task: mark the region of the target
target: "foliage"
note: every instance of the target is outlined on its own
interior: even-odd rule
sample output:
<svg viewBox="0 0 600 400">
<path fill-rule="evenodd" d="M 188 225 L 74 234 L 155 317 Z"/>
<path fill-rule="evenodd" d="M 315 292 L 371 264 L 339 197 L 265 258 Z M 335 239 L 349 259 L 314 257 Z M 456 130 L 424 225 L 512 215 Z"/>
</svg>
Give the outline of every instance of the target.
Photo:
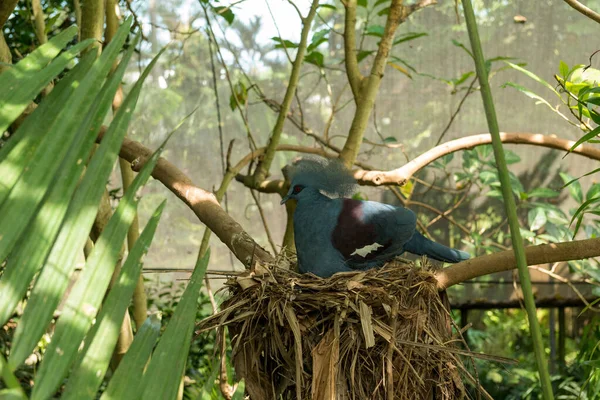
<svg viewBox="0 0 600 400">
<path fill-rule="evenodd" d="M 41 346 L 45 355 L 38 370 L 16 375 L 29 380 L 23 383 L 28 392 L 33 381 L 32 398 L 49 398 L 60 388 L 70 368 L 75 366 L 66 387 L 59 389 L 65 398 L 94 398 L 108 367 L 110 356 L 119 335 L 119 327 L 141 270 L 141 260 L 150 245 L 165 203 L 159 206 L 128 255 L 109 292 L 105 295 L 115 268 L 121 246 L 137 208 L 136 193 L 149 177 L 166 143 L 145 163 L 98 239 L 72 289 L 67 293 L 67 286 L 75 268 L 76 256 L 82 249 L 95 217 L 106 181 L 118 154 L 143 83 L 160 55 L 152 61 L 132 88 L 106 130 L 103 139 L 88 163 L 83 162 L 92 148 L 133 50 L 133 46 L 125 53 L 119 67 L 111 73 L 112 66 L 128 36 L 131 20 L 127 20 L 98 58 L 91 50 L 58 83 L 54 89 L 35 109 L 0 150 L 0 170 L 7 172 L 0 193 L 0 217 L 3 233 L 0 239 L 0 259 L 2 263 L 0 281 L 2 321 L 10 329 L 16 322 L 16 330 L 3 344 L 3 351 L 9 350 L 8 362 L 1 354 L 3 386 L 0 396 L 11 393 L 23 398 L 26 394 L 14 374 L 40 341 L 55 312 L 62 310 L 50 342 Z M 155 320 L 140 328 L 133 347 L 114 374 L 106 393 L 118 394 L 133 389 L 134 398 L 141 395 L 134 382 L 139 382 L 147 392 L 143 398 L 163 398 L 177 392 L 187 357 L 202 279 L 208 263 L 208 254 L 199 260 L 191 279 L 148 364 L 148 359 L 155 344 L 160 323 Z M 91 42 L 83 42 L 55 57 L 75 34 L 76 29 L 67 29 L 0 76 L 3 87 L 13 88 L 0 96 L 0 106 L 3 110 L 0 125 L 4 131 L 13 122 L 46 84 L 60 73 L 74 55 L 88 47 Z M 13 316 L 33 277 L 39 271 L 39 275 L 20 315 L 13 320 Z M 173 375 L 167 383 L 156 378 L 165 374 Z M 65 308 L 58 305 L 64 296 Z"/>
<path fill-rule="evenodd" d="M 576 65 L 570 68 L 565 62 L 561 61 L 559 67 L 559 74 L 553 75 L 557 83 L 557 89 L 534 73 L 523 68 L 507 62 L 509 66 L 523 73 L 533 80 L 544 86 L 556 96 L 560 101 L 559 105 L 567 109 L 571 115 L 566 114 L 557 106 L 553 106 L 550 101 L 523 86 L 508 81 L 504 86 L 512 87 L 543 104 L 560 116 L 569 123 L 580 128 L 583 134 L 570 148 L 570 152 L 585 143 L 600 143 L 597 138 L 600 133 L 600 116 L 598 108 L 600 104 L 600 71 L 591 67 L 591 56 L 589 65 Z M 600 216 L 600 187 L 594 184 L 588 192 L 585 199 L 580 194 L 576 199 L 580 205 L 573 214 L 570 224 L 575 223 L 575 235 L 578 231 L 585 215 Z M 582 177 L 569 179 L 564 178 L 566 187 L 574 184 Z M 597 173 L 600 169 L 596 169 L 582 176 L 586 176 Z"/>
<path fill-rule="evenodd" d="M 481 320 L 476 327 L 467 330 L 469 345 L 473 351 L 482 351 L 507 354 L 508 350 L 512 356 L 519 361 L 519 365 L 511 368 L 485 361 L 476 360 L 480 381 L 493 398 L 514 400 L 521 399 L 540 399 L 541 390 L 532 356 L 532 344 L 523 310 L 484 311 Z M 598 328 L 599 319 L 592 319 L 590 324 L 585 328 L 586 333 L 577 341 L 567 340 L 567 360 L 576 360 L 564 366 L 559 365 L 556 371 L 551 378 L 556 398 L 568 400 L 598 398 L 600 388 L 596 385 L 598 373 L 591 365 L 599 360 L 597 352 L 589 348 L 600 341 L 600 332 Z M 544 340 L 549 341 L 548 316 L 547 311 L 540 311 Z M 556 366 L 556 361 L 549 361 Z M 585 359 L 593 361 L 581 362 Z"/>
</svg>

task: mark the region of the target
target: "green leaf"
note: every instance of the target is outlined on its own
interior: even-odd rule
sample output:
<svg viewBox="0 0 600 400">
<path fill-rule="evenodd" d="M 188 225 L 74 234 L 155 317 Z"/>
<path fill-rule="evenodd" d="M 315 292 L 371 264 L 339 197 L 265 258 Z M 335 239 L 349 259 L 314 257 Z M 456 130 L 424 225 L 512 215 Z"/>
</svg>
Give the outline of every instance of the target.
<svg viewBox="0 0 600 400">
<path fill-rule="evenodd" d="M 385 30 L 384 26 L 380 25 L 372 25 L 367 27 L 365 34 L 366 35 L 370 36 L 383 37 L 384 32 Z"/>
<path fill-rule="evenodd" d="M 488 62 L 493 63 L 493 62 L 509 60 L 514 60 L 517 58 L 513 57 L 501 56 L 496 56 L 498 57 L 494 57 L 487 60 L 485 61 Z"/>
<path fill-rule="evenodd" d="M 352 199 L 357 200 L 362 200 L 360 201 L 368 200 L 368 198 L 366 194 L 361 192 L 356 192 L 352 197 Z"/>
<path fill-rule="evenodd" d="M 397 139 L 395 137 L 391 136 L 384 138 L 383 142 L 387 144 L 392 143 L 397 143 Z"/>
<path fill-rule="evenodd" d="M 44 203 L 23 235 L 23 239 L 15 249 L 8 260 L 3 274 L 0 278 L 0 292 L 4 294 L 0 298 L 0 325 L 4 325 L 11 316 L 18 303 L 23 297 L 35 273 L 41 268 L 57 234 L 67 210 L 68 202 L 75 189 L 84 167 L 83 163 L 77 164 L 77 160 L 86 159 L 95 140 L 93 135 L 78 135 L 77 140 L 82 139 L 90 143 L 84 143 L 79 152 L 71 147 L 65 158 L 65 163 L 73 166 L 65 170 L 54 183 Z M 94 60 L 95 54 L 90 52 L 69 75 L 63 78 L 50 94 L 35 110 L 44 113 L 51 111 L 53 107 L 64 102 L 59 100 L 64 96 L 52 97 L 62 91 L 68 96 L 72 91 L 63 90 L 67 86 L 77 86 Z M 28 125 L 32 121 L 38 121 L 35 113 L 26 119 L 22 126 Z M 113 93 L 109 93 L 108 88 L 102 90 L 109 96 L 107 107 L 111 105 Z M 103 100 L 99 98 L 95 105 L 100 108 L 104 105 Z M 42 132 L 40 122 L 34 125 Z M 45 120 L 40 116 L 39 121 Z M 123 73 L 122 68 L 117 70 Z M 13 143 L 14 138 L 8 143 Z"/>
<path fill-rule="evenodd" d="M 68 213 L 52 250 L 37 280 L 14 336 L 13 346 L 9 362 L 14 366 L 21 364 L 34 347 L 46 328 L 52 317 L 53 312 L 62 297 L 74 268 L 77 254 L 84 245 L 94 220 L 99 202 L 104 191 L 104 186 L 116 159 L 143 82 L 156 62 L 156 57 L 148 66 L 123 103 L 105 134 L 100 145 L 88 166 L 85 177 L 79 186 L 69 207 Z M 124 24 L 105 50 L 106 52 L 116 39 L 125 25 Z M 124 30 L 125 36 L 129 30 Z"/>
<path fill-rule="evenodd" d="M 563 61 L 561 59 L 559 66 L 559 71 L 561 75 L 564 79 L 566 79 L 569 73 L 569 68 L 567 64 Z"/>
<path fill-rule="evenodd" d="M 53 336 L 37 374 L 32 396 L 32 400 L 47 398 L 51 396 L 60 385 L 77 353 L 79 345 L 90 326 L 98 311 L 109 284 L 118 260 L 120 249 L 135 216 L 138 202 L 136 195 L 140 188 L 145 184 L 154 168 L 166 143 L 160 147 L 145 164 L 142 169 L 137 175 L 121 200 L 117 208 L 101 234 L 88 258 L 82 273 L 74 285 L 68 297 L 62 314 L 55 327 Z M 134 108 L 135 104 L 127 99 L 122 106 Z M 140 95 L 138 89 L 134 96 Z"/>
<path fill-rule="evenodd" d="M 89 39 L 76 45 L 64 52 L 53 61 L 46 67 L 42 69 L 50 59 L 43 57 L 31 68 L 36 68 L 23 73 L 18 67 L 10 68 L 4 73 L 0 75 L 0 87 L 6 88 L 0 92 L 0 132 L 4 132 L 14 120 L 18 118 L 30 103 L 41 90 L 66 67 L 69 62 L 74 59 L 76 55 L 92 44 L 93 40 Z M 51 41 L 56 39 L 56 43 L 48 43 L 43 46 L 55 45 L 51 47 L 56 51 L 48 52 L 48 56 L 54 57 L 74 35 L 73 29 L 69 29 L 54 37 Z M 28 55 L 21 63 L 30 57 Z"/>
<path fill-rule="evenodd" d="M 557 197 L 559 196 L 559 192 L 553 190 L 548 188 L 536 188 L 527 194 L 528 199 L 529 198 L 552 198 Z"/>
<path fill-rule="evenodd" d="M 412 180 L 408 180 L 404 185 L 400 187 L 400 191 L 405 198 L 409 198 L 412 194 L 414 189 L 414 184 Z"/>
<path fill-rule="evenodd" d="M 212 400 L 211 394 L 217 380 L 217 376 L 219 372 L 219 359 L 212 362 L 210 370 L 210 374 L 206 380 L 206 382 L 202 388 L 200 394 L 196 398 L 196 400 Z"/>
<path fill-rule="evenodd" d="M 109 72 L 127 35 L 128 31 L 122 31 L 121 35 L 117 34 L 96 63 L 91 68 L 86 77 L 68 100 L 66 104 L 56 105 L 58 115 L 51 126 L 47 126 L 45 131 L 53 134 L 45 134 L 34 154 L 32 159 L 0 207 L 0 256 L 0 260 L 4 260 L 34 215 L 40 202 L 48 189 L 68 150 L 69 145 L 76 137 L 80 127 L 87 115 L 88 110 L 93 104 L 97 92 L 93 89 L 99 87 Z M 130 21 L 122 25 L 128 28 Z"/>
<path fill-rule="evenodd" d="M 247 89 L 243 82 L 239 81 L 233 88 L 233 92 L 230 97 L 230 107 L 233 112 L 238 106 L 245 106 L 247 101 Z"/>
<path fill-rule="evenodd" d="M 500 182 L 499 181 L 498 174 L 496 171 L 485 170 L 480 172 L 479 177 L 482 183 L 485 184 L 489 185 Z"/>
<path fill-rule="evenodd" d="M 586 194 L 586 200 L 588 200 L 597 197 L 600 193 L 600 184 L 598 183 L 594 183 L 588 190 Z"/>
<path fill-rule="evenodd" d="M 151 360 L 143 379 L 141 399 L 175 399 L 184 372 L 193 331 L 197 308 L 197 302 L 202 282 L 208 263 L 210 252 L 208 250 L 203 257 L 199 258 L 189 283 L 181 299 L 154 352 Z"/>
<path fill-rule="evenodd" d="M 543 85 L 557 95 L 557 97 L 561 98 L 560 92 L 559 94 L 554 87 L 544 80 L 533 73 L 517 65 L 507 61 L 505 61 L 506 64 L 512 68 L 516 70 L 521 72 L 537 82 Z"/>
<path fill-rule="evenodd" d="M 493 189 L 486 193 L 486 196 L 495 198 L 499 198 L 502 199 L 503 197 L 503 196 L 502 192 L 498 189 Z"/>
<path fill-rule="evenodd" d="M 362 7 L 367 8 L 368 1 L 366 0 L 358 0 L 357 3 L 358 6 Z"/>
<path fill-rule="evenodd" d="M 319 7 L 318 5 L 317 9 L 320 8 L 324 8 L 333 10 L 337 10 L 337 9 L 334 5 L 328 4 L 319 4 Z"/>
<path fill-rule="evenodd" d="M 509 173 L 510 182 L 514 193 L 519 197 L 521 192 L 525 192 L 525 191 L 519 179 L 514 173 L 510 172 Z"/>
<path fill-rule="evenodd" d="M 486 159 L 493 153 L 493 149 L 491 145 L 482 145 L 484 146 L 479 146 L 475 148 L 476 153 L 478 154 L 482 161 Z"/>
<path fill-rule="evenodd" d="M 512 164 L 517 163 L 521 161 L 520 157 L 515 153 L 509 150 L 505 150 L 505 160 L 507 164 Z"/>
<path fill-rule="evenodd" d="M 389 15 L 390 8 L 389 6 L 384 8 L 378 12 L 377 13 L 378 17 L 379 16 Z"/>
<path fill-rule="evenodd" d="M 231 7 L 219 6 L 215 7 L 213 6 L 212 8 L 215 13 L 223 18 L 231 25 L 235 19 L 235 15 L 231 9 Z"/>
<path fill-rule="evenodd" d="M 18 396 L 10 398 L 26 399 L 25 393 L 23 391 L 18 380 L 11 370 L 2 352 L 0 352 L 0 379 L 2 380 L 3 384 L 11 393 L 7 393 L 4 391 L 0 392 L 1 395 L 0 398 L 5 399 L 5 396 Z"/>
<path fill-rule="evenodd" d="M 311 52 L 305 56 L 304 61 L 308 63 L 313 64 L 319 67 L 323 67 L 324 63 L 324 58 L 323 54 L 317 51 L 313 51 Z"/>
<path fill-rule="evenodd" d="M 575 218 L 577 219 L 576 226 L 575 226 L 572 238 L 574 239 L 576 236 L 581 225 L 583 218 L 584 214 L 583 213 L 579 214 L 576 213 L 573 218 L 574 220 Z"/>
<path fill-rule="evenodd" d="M 293 42 L 289 40 L 283 40 L 279 37 L 272 37 L 271 40 L 277 43 L 275 46 L 276 49 L 282 48 L 286 48 L 290 49 L 294 48 L 298 48 L 299 44 Z"/>
<path fill-rule="evenodd" d="M 428 33 L 424 32 L 408 32 L 408 33 L 401 35 L 393 42 L 393 46 L 409 41 L 425 36 L 428 36 Z"/>
<path fill-rule="evenodd" d="M 583 177 L 591 175 L 595 173 L 600 172 L 600 168 L 598 168 L 581 176 L 577 178 L 574 178 L 569 175 L 565 173 L 563 175 L 561 172 L 561 177 L 565 183 L 563 187 L 563 188 L 568 186 L 575 182 L 579 181 L 579 179 L 583 178 Z"/>
<path fill-rule="evenodd" d="M 459 42 L 456 40 L 452 39 L 452 44 L 462 49 L 472 58 L 473 58 L 473 54 L 472 53 L 465 45 L 460 42 Z"/>
<path fill-rule="evenodd" d="M 2 389 L 4 390 L 0 390 L 0 399 L 5 400 L 27 400 L 27 396 L 23 393 L 21 389 Z"/>
<path fill-rule="evenodd" d="M 456 87 L 463 83 L 470 77 L 474 75 L 476 73 L 473 71 L 469 71 L 467 72 L 462 74 L 459 78 L 451 80 L 452 84 Z"/>
<path fill-rule="evenodd" d="M 357 62 L 361 63 L 360 62 L 370 55 L 375 53 L 375 51 L 372 51 L 362 50 L 358 52 L 357 57 Z"/>
<path fill-rule="evenodd" d="M 511 82 L 507 82 L 501 86 L 502 88 L 511 87 L 512 87 L 523 93 L 527 96 L 533 99 L 538 100 L 538 102 L 543 104 L 547 106 L 553 110 L 555 112 L 557 112 L 551 104 L 546 100 L 540 96 L 528 89 L 520 85 Z"/>
<path fill-rule="evenodd" d="M 533 208 L 528 213 L 528 222 L 531 231 L 536 231 L 545 225 L 547 221 L 546 215 L 544 210 L 540 208 Z"/>
<path fill-rule="evenodd" d="M 307 47 L 307 52 L 311 52 L 323 43 L 327 42 L 328 38 L 326 37 L 327 35 L 330 31 L 330 29 L 322 29 L 314 34 L 311 40 L 311 42 Z"/>
<path fill-rule="evenodd" d="M 600 202 L 600 196 L 597 197 L 589 199 L 582 203 L 578 209 L 575 212 L 569 224 L 570 226 L 577 217 L 578 221 L 573 237 L 574 236 L 575 236 L 579 227 L 582 218 L 585 210 L 592 204 Z"/>
<path fill-rule="evenodd" d="M 0 165 L 0 174 L 3 178 L 0 182 L 0 205 L 5 200 L 9 192 L 14 186 L 23 172 L 22 166 L 26 165 L 33 157 L 35 151 L 48 131 L 48 127 L 53 125 L 54 120 L 58 117 L 59 113 L 54 102 L 60 99 L 66 102 L 67 98 L 63 96 L 65 91 L 70 93 L 76 88 L 58 84 L 40 106 L 35 109 L 30 118 L 26 119 L 12 136 L 10 141 L 0 149 L 0 157 L 3 161 Z M 86 41 L 66 51 L 54 60 L 51 65 L 42 71 L 32 76 L 27 75 L 18 77 L 7 83 L 6 87 L 13 90 L 0 91 L 0 93 L 9 93 L 11 97 L 7 101 L 0 100 L 0 132 L 4 132 L 15 119 L 20 116 L 31 100 L 48 83 L 49 79 L 43 80 L 40 84 L 39 79 L 49 76 L 53 77 L 62 71 L 70 60 L 80 51 L 89 45 L 92 41 Z M 78 70 L 87 69 L 90 65 L 91 58 L 96 56 L 92 53 L 89 57 L 85 57 L 76 68 Z M 33 87 L 30 93 L 23 93 L 25 89 Z M 49 107 L 53 108 L 52 113 L 47 112 Z M 81 79 L 81 75 L 76 75 Z"/>
<path fill-rule="evenodd" d="M 576 142 L 569 150 L 569 152 L 571 152 L 577 147 L 583 143 L 595 138 L 596 136 L 600 135 L 600 126 L 599 126 L 587 133 Z"/>
<path fill-rule="evenodd" d="M 136 334 L 131 346 L 125 355 L 111 379 L 105 391 L 99 400 L 128 399 L 135 399 L 139 398 L 141 387 L 143 373 L 149 358 L 160 332 L 160 322 L 156 316 L 152 315 L 144 323 Z"/>
<path fill-rule="evenodd" d="M 62 396 L 64 400 L 73 399 L 94 398 L 109 365 L 112 354 L 108 349 L 113 349 L 119 336 L 122 321 L 137 283 L 142 267 L 142 257 L 146 254 L 151 243 L 166 202 L 164 200 L 154 213 L 131 250 L 115 284 L 111 289 L 105 301 L 94 325 L 86 337 L 86 342 L 77 363 L 73 367 L 73 372 L 70 376 Z"/>
</svg>

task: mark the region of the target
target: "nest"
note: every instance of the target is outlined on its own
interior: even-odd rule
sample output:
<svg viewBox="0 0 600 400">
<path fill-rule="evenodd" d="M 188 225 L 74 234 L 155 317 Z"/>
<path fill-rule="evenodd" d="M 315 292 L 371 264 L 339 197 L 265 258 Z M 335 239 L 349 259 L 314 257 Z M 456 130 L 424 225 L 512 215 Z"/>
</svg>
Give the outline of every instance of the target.
<svg viewBox="0 0 600 400">
<path fill-rule="evenodd" d="M 477 382 L 465 367 L 462 360 L 470 354 L 454 344 L 460 340 L 452 336 L 451 318 L 437 289 L 434 275 L 425 268 L 417 268 L 412 263 L 396 260 L 380 269 L 339 274 L 327 279 L 299 274 L 279 268 L 259 269 L 228 280 L 226 286 L 231 294 L 219 313 L 199 324 L 197 332 L 227 326 L 231 340 L 233 364 L 238 378 L 243 378 L 251 399 L 456 399 L 465 397 L 464 381 Z"/>
</svg>

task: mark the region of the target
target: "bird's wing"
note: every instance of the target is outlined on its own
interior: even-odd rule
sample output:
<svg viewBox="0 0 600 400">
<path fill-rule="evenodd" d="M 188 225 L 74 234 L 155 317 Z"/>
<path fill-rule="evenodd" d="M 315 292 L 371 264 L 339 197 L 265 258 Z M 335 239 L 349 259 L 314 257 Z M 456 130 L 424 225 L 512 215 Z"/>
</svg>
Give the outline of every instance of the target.
<svg viewBox="0 0 600 400">
<path fill-rule="evenodd" d="M 342 255 L 346 260 L 360 262 L 374 260 L 383 254 L 400 249 L 413 235 L 416 223 L 416 216 L 412 211 L 380 203 L 347 199 L 336 199 L 337 223 L 332 232 L 332 244 Z"/>
</svg>

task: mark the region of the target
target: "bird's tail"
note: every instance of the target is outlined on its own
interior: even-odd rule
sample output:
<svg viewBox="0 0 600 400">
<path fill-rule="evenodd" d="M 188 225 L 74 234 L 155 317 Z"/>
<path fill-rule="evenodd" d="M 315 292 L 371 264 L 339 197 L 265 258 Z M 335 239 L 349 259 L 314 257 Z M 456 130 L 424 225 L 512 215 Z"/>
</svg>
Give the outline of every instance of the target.
<svg viewBox="0 0 600 400">
<path fill-rule="evenodd" d="M 416 230 L 412 238 L 404 245 L 404 250 L 417 255 L 425 255 L 439 261 L 451 263 L 455 263 L 469 259 L 470 255 L 466 252 L 450 248 L 435 242 L 425 237 Z"/>
</svg>

